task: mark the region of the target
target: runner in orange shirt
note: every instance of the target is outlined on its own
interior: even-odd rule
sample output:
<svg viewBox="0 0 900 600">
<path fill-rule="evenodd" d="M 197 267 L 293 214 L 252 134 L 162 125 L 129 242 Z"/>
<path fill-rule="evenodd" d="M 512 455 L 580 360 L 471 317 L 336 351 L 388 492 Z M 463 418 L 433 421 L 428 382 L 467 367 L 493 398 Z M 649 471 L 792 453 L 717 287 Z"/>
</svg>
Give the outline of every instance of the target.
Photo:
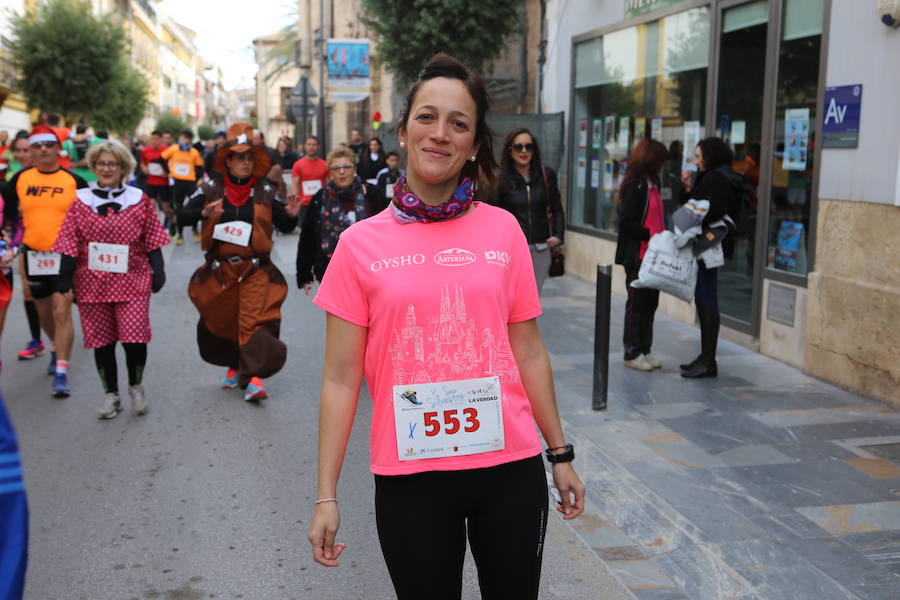
<svg viewBox="0 0 900 600">
<path fill-rule="evenodd" d="M 203 160 L 197 149 L 192 146 L 193 132 L 188 128 L 180 132 L 177 145 L 170 146 L 162 152 L 161 157 L 168 162 L 168 170 L 174 182 L 172 193 L 175 215 L 179 213 L 183 207 L 185 200 L 193 194 L 197 186 L 197 182 L 202 176 Z M 183 224 L 177 223 L 170 223 L 170 235 L 177 230 L 176 244 L 183 245 Z M 195 238 L 198 237 L 195 224 Z"/>
</svg>

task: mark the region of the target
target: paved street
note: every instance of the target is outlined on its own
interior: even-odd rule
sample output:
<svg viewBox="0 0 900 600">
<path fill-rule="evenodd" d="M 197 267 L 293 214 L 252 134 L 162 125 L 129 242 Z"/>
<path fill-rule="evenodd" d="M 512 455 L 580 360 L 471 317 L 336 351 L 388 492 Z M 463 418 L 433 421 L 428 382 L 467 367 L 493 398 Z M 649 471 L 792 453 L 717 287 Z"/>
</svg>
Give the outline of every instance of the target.
<svg viewBox="0 0 900 600">
<path fill-rule="evenodd" d="M 31 512 L 31 547 L 27 598 L 35 600 L 195 600 L 203 598 L 288 599 L 386 599 L 394 597 L 378 546 L 373 515 L 373 481 L 368 469 L 367 431 L 369 400 L 363 398 L 339 489 L 343 519 L 340 538 L 348 544 L 341 567 L 330 571 L 313 563 L 305 536 L 314 496 L 317 395 L 320 382 L 324 316 L 302 293 L 293 288 L 284 307 L 283 336 L 289 347 L 288 368 L 266 383 L 271 397 L 261 408 L 243 402 L 238 392 L 218 389 L 222 371 L 199 360 L 194 339 L 196 312 L 186 297 L 187 278 L 200 261 L 198 245 L 189 240 L 183 247 L 166 247 L 168 284 L 153 302 L 154 335 L 145 381 L 151 405 L 149 416 L 138 420 L 126 412 L 105 423 L 94 416 L 102 392 L 90 352 L 81 349 L 78 335 L 72 369 L 73 396 L 66 400 L 51 399 L 45 359 L 22 363 L 13 357 L 27 337 L 19 290 L 13 300 L 3 341 L 3 390 L 19 435 Z M 566 523 L 551 518 L 545 554 L 542 599 L 601 598 L 615 600 L 631 597 L 600 559 Z M 292 282 L 296 235 L 277 239 L 275 259 Z M 464 598 L 479 598 L 473 570 L 468 560 Z M 124 359 L 120 349 L 120 389 L 126 390 Z"/>
</svg>

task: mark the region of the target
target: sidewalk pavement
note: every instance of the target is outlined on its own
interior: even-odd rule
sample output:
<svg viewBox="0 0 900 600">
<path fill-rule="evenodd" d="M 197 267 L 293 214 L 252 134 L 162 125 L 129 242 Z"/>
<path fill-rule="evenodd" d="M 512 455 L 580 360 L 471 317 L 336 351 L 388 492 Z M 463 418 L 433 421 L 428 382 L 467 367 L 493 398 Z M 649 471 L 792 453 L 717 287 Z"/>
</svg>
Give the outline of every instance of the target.
<svg viewBox="0 0 900 600">
<path fill-rule="evenodd" d="M 884 600 L 900 598 L 900 412 L 822 382 L 780 362 L 724 340 L 719 342 L 719 378 L 696 380 L 681 379 L 678 364 L 692 360 L 699 352 L 699 330 L 661 314 L 656 316 L 654 353 L 664 362 L 662 370 L 646 373 L 625 368 L 622 361 L 622 323 L 625 299 L 613 294 L 608 411 L 591 411 L 595 285 L 570 277 L 547 280 L 542 299 L 545 314 L 538 320 L 553 363 L 558 403 L 568 439 L 576 445 L 576 466 L 588 489 L 585 514 L 572 524 L 582 538 L 638 600 L 730 599 L 801 600 Z"/>
</svg>

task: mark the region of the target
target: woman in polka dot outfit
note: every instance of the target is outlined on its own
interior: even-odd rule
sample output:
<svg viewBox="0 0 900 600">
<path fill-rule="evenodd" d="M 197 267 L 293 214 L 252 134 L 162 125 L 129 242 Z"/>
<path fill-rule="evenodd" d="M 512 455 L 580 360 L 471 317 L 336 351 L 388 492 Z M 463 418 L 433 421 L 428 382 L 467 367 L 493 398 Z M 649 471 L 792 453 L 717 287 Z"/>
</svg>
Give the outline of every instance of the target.
<svg viewBox="0 0 900 600">
<path fill-rule="evenodd" d="M 147 357 L 147 344 L 151 338 L 149 312 L 150 296 L 161 289 L 165 281 L 164 263 L 160 248 L 169 242 L 150 200 L 140 189 L 123 184 L 136 165 L 130 152 L 119 142 L 107 141 L 91 147 L 87 155 L 88 163 L 98 179 L 78 191 L 76 200 L 71 204 L 53 249 L 61 255 L 60 292 L 64 293 L 74 288 L 83 331 L 85 347 L 95 349 L 95 361 L 106 394 L 97 415 L 102 419 L 113 419 L 122 409 L 118 388 L 115 344 L 121 342 L 125 351 L 132 411 L 136 415 L 144 415 L 149 407 L 141 384 Z"/>
</svg>

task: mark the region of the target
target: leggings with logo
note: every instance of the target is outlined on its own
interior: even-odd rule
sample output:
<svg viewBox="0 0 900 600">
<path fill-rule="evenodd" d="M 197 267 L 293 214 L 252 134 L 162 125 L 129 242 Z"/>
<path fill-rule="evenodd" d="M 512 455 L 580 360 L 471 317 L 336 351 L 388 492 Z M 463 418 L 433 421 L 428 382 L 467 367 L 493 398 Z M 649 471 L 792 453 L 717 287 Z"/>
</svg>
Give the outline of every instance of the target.
<svg viewBox="0 0 900 600">
<path fill-rule="evenodd" d="M 548 511 L 547 481 L 542 458 L 538 456 L 487 468 L 456 471 L 433 471 L 409 475 L 375 476 L 376 492 L 375 500 L 377 529 L 384 557 L 399 600 L 428 598 L 432 600 L 459 600 L 462 593 L 462 577 L 467 535 L 476 566 L 483 600 L 515 599 L 526 600 L 538 598 L 542 554 Z"/>
</svg>

